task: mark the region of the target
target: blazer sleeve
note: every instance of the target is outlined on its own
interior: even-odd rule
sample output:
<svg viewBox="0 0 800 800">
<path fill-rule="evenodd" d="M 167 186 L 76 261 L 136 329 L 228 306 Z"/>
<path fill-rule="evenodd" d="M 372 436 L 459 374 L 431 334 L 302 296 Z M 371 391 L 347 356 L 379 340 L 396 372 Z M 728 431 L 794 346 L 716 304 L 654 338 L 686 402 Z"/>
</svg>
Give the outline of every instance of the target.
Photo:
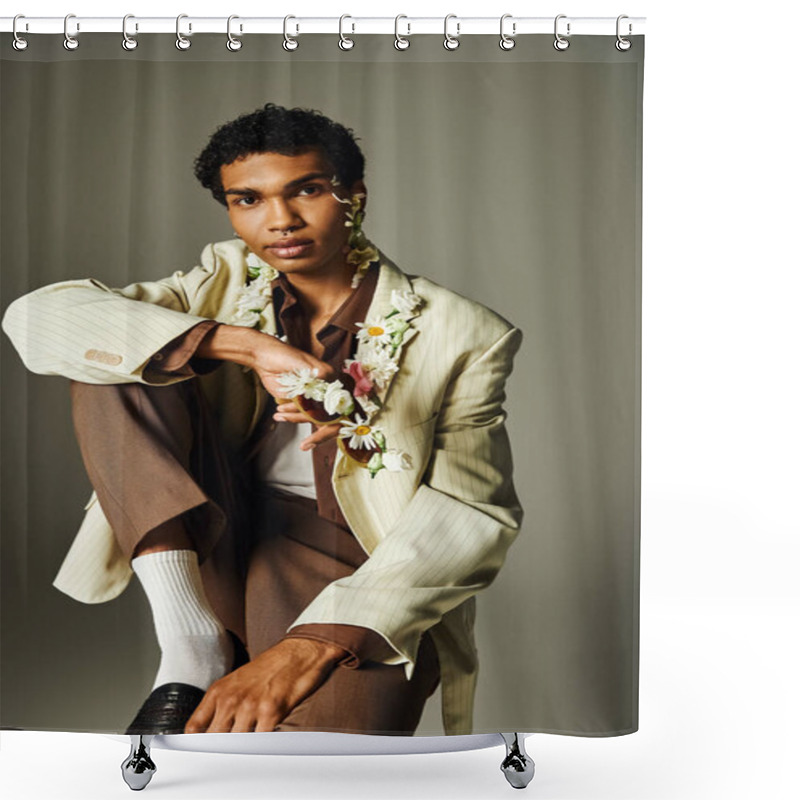
<svg viewBox="0 0 800 800">
<path fill-rule="evenodd" d="M 508 547 L 518 533 L 523 514 L 512 482 L 512 456 L 505 424 L 505 384 L 522 337 L 520 329 L 511 328 L 453 379 L 448 387 L 435 426 L 433 447 L 425 478 L 393 527 L 375 548 L 368 559 L 351 575 L 332 582 L 313 600 L 291 627 L 307 623 L 336 621 L 370 628 L 382 634 L 399 656 L 385 662 L 406 664 L 406 676 L 411 677 L 421 635 L 447 613 L 490 584 L 504 561 Z"/>
<path fill-rule="evenodd" d="M 41 375 L 59 375 L 78 381 L 95 384 L 107 384 L 136 382 L 160 384 L 185 380 L 187 376 L 179 373 L 167 374 L 145 369 L 151 358 L 170 342 L 208 318 L 195 312 L 196 300 L 200 294 L 208 294 L 208 286 L 218 275 L 219 260 L 213 245 L 209 243 L 202 252 L 201 264 L 188 272 L 178 271 L 160 281 L 133 283 L 123 288 L 111 288 L 94 279 L 66 281 L 47 285 L 17 299 L 8 307 L 1 324 L 28 369 Z"/>
</svg>

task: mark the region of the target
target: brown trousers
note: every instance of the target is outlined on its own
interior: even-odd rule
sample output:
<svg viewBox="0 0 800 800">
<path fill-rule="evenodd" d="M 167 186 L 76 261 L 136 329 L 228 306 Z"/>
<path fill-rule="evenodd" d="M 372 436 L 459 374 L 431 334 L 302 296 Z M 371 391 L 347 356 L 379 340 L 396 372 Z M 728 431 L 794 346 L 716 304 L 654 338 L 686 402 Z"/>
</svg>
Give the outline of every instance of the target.
<svg viewBox="0 0 800 800">
<path fill-rule="evenodd" d="M 251 659 L 278 642 L 310 601 L 331 581 L 351 574 L 367 557 L 351 532 L 317 515 L 315 500 L 273 491 L 256 482 L 251 463 L 244 462 L 240 453 L 225 451 L 213 415 L 196 379 L 154 388 L 143 384 L 97 385 L 71 382 L 73 418 L 83 460 L 101 506 L 126 557 L 130 558 L 137 544 L 149 531 L 180 515 L 198 555 L 203 583 L 210 603 L 221 622 L 245 643 Z M 319 689 L 292 711 L 275 730 L 301 730 L 410 735 L 416 729 L 426 700 L 439 683 L 439 667 L 434 644 L 427 633 L 422 640 L 414 675 L 407 682 L 403 668 L 365 660 L 357 669 L 337 667 Z"/>
</svg>

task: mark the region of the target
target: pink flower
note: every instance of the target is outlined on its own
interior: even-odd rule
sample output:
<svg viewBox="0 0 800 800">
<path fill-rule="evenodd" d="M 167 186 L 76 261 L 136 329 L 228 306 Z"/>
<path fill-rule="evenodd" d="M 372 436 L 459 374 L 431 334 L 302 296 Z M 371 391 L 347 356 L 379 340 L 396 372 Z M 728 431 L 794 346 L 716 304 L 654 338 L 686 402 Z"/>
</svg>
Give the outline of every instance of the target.
<svg viewBox="0 0 800 800">
<path fill-rule="evenodd" d="M 373 389 L 373 384 L 365 372 L 361 363 L 353 360 L 343 371 L 354 379 L 356 383 L 354 394 L 356 397 L 368 395 Z"/>
</svg>

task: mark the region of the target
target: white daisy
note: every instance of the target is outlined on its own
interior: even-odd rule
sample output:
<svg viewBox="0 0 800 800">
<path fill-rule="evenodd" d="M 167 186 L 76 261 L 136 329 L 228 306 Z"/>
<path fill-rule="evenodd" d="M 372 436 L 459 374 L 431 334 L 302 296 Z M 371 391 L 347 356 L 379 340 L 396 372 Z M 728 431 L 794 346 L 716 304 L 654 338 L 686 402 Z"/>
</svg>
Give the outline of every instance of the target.
<svg viewBox="0 0 800 800">
<path fill-rule="evenodd" d="M 373 415 L 379 411 L 380 406 L 366 395 L 360 395 L 355 398 L 367 416 L 369 420 Z"/>
<path fill-rule="evenodd" d="M 377 447 L 375 436 L 380 433 L 380 430 L 367 424 L 367 419 L 356 413 L 355 421 L 349 420 L 345 420 L 340 431 L 339 437 L 343 439 L 349 439 L 349 446 L 355 449 L 376 449 Z"/>
<path fill-rule="evenodd" d="M 389 317 L 386 321 L 387 329 L 394 335 L 402 335 L 410 326 L 409 322 L 403 317 L 399 315 Z"/>
<path fill-rule="evenodd" d="M 232 325 L 243 327 L 254 327 L 260 324 L 261 318 L 261 313 L 257 311 L 237 311 L 234 317 L 231 321 Z"/>
<path fill-rule="evenodd" d="M 327 385 L 325 381 L 317 378 L 318 369 L 301 368 L 280 375 L 277 380 L 285 390 L 287 398 L 293 398 L 297 396 L 303 396 L 309 399 L 323 401 Z"/>
<path fill-rule="evenodd" d="M 389 327 L 387 321 L 381 317 L 375 317 L 363 322 L 355 323 L 360 329 L 357 334 L 358 341 L 367 344 L 375 344 L 390 345 L 392 340 L 392 332 Z"/>
<path fill-rule="evenodd" d="M 261 314 L 271 301 L 270 279 L 266 273 L 262 274 L 242 287 L 235 302 L 235 311 L 233 324 L 241 326 L 251 327 L 259 323 Z"/>
<path fill-rule="evenodd" d="M 401 314 L 413 314 L 422 305 L 423 299 L 411 291 L 406 290 L 404 291 L 392 290 L 391 295 L 391 305 Z"/>
<path fill-rule="evenodd" d="M 262 283 L 258 283 L 262 280 L 259 278 L 252 283 L 241 290 L 236 302 L 236 306 L 237 310 L 241 311 L 263 309 L 269 303 L 270 295 Z"/>
<path fill-rule="evenodd" d="M 249 252 L 245 259 L 248 266 L 248 275 L 253 278 L 258 277 L 264 277 L 270 282 L 279 275 L 278 271 L 266 262 L 261 259 L 253 252 Z"/>
</svg>

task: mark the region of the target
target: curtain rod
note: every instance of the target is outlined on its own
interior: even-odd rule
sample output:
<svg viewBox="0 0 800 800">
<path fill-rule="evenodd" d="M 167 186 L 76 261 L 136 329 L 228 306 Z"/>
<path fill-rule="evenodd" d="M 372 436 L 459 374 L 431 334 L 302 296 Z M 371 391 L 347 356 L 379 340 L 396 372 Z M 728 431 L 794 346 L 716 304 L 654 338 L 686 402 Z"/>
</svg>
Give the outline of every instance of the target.
<svg viewBox="0 0 800 800">
<path fill-rule="evenodd" d="M 201 17 L 186 15 L 175 17 L 139 17 L 129 14 L 124 25 L 127 35 L 176 32 L 178 25 L 184 37 L 199 33 L 227 34 L 229 23 L 235 36 L 253 34 L 288 34 L 293 37 L 305 34 L 332 34 L 336 35 L 381 34 L 408 36 L 431 34 L 443 35 L 446 28 L 450 36 L 481 34 L 501 34 L 501 17 L 461 17 L 449 14 L 446 23 L 444 17 L 414 17 L 402 15 L 398 17 L 366 17 L 346 15 L 342 18 L 294 16 L 284 17 L 233 17 L 230 22 L 228 17 Z M 645 17 L 600 18 L 559 16 L 555 17 L 517 17 L 505 14 L 502 22 L 504 34 L 511 37 L 528 34 L 554 34 L 556 27 L 561 36 L 588 35 L 640 35 L 644 33 Z M 66 25 L 69 35 L 74 37 L 84 33 L 123 32 L 123 17 L 87 17 L 76 15 L 65 17 L 31 17 L 17 15 L 16 34 L 64 34 Z M 0 32 L 13 32 L 14 17 L 0 17 Z"/>
</svg>

